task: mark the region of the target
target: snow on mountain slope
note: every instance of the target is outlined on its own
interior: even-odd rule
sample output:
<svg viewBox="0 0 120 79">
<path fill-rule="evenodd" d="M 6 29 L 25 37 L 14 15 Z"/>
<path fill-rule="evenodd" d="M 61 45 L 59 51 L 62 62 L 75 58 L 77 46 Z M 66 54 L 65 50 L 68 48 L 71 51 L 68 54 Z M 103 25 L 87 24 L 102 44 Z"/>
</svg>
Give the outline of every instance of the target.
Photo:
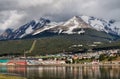
<svg viewBox="0 0 120 79">
<path fill-rule="evenodd" d="M 75 25 L 79 28 L 89 28 L 89 25 L 84 22 L 80 17 L 76 16 L 75 16 L 63 24 L 63 26 L 68 26 L 66 27 L 75 26 Z"/>
<path fill-rule="evenodd" d="M 111 20 L 109 21 L 102 19 L 94 17 L 88 16 L 74 16 L 74 17 L 68 20 L 69 21 L 62 22 L 56 23 L 58 22 L 51 22 L 50 20 L 43 18 L 38 19 L 40 20 L 33 20 L 23 25 L 17 29 L 9 29 L 5 30 L 5 32 L 4 33 L 0 35 L 0 39 L 13 39 L 22 38 L 26 36 L 27 35 L 33 35 L 33 36 L 42 33 L 40 32 L 48 31 L 54 33 L 62 34 L 60 33 L 67 34 L 81 34 L 86 32 L 85 29 L 94 29 L 94 30 L 106 32 L 106 33 L 116 35 L 120 35 L 120 27 L 119 29 L 120 22 L 116 22 L 115 20 Z"/>
<path fill-rule="evenodd" d="M 68 30 L 62 33 L 64 33 L 73 34 L 74 32 L 72 31 L 76 28 L 81 28 L 81 26 L 79 22 L 79 20 L 75 15 L 74 17 L 62 25 L 64 26 L 68 26 Z"/>
<path fill-rule="evenodd" d="M 81 18 L 88 24 L 92 26 L 90 27 L 92 27 L 99 31 L 103 31 L 107 33 L 110 33 L 115 35 L 119 35 L 119 33 L 115 31 L 114 27 L 116 26 L 115 23 L 117 23 L 112 21 L 112 20 L 109 21 L 97 18 L 88 16 L 78 16 Z"/>
<path fill-rule="evenodd" d="M 25 33 L 28 34 L 30 34 L 33 30 L 31 25 L 28 29 L 26 29 Z"/>
<path fill-rule="evenodd" d="M 59 23 L 57 27 L 56 25 L 56 27 L 51 29 L 52 31 L 56 33 L 56 32 L 60 34 L 60 33 L 71 34 L 78 34 L 86 32 L 82 30 L 86 28 L 91 28 L 88 24 L 83 21 L 80 17 L 76 16 L 74 16 L 74 17 L 67 21 L 62 24 L 59 25 Z M 77 30 L 79 31 L 74 31 Z"/>
<path fill-rule="evenodd" d="M 35 35 L 47 30 L 48 30 L 57 26 L 58 25 L 53 25 L 51 26 L 47 25 L 42 28 L 35 31 L 34 32 L 32 35 Z"/>
<path fill-rule="evenodd" d="M 79 16 L 88 24 L 89 24 L 94 28 L 99 31 L 104 31 L 104 27 L 107 26 L 108 26 L 109 23 L 108 22 L 101 19 L 100 19 L 93 17 L 83 16 Z"/>
<path fill-rule="evenodd" d="M 34 31 L 39 29 L 50 23 L 50 20 L 44 18 L 40 18 L 40 19 L 36 21 L 34 20 L 31 21 L 22 26 L 17 29 L 15 29 L 11 31 L 6 30 L 0 37 L 0 39 L 8 39 L 9 36 L 9 39 L 13 39 L 22 38 L 27 35 L 33 33 Z"/>
</svg>

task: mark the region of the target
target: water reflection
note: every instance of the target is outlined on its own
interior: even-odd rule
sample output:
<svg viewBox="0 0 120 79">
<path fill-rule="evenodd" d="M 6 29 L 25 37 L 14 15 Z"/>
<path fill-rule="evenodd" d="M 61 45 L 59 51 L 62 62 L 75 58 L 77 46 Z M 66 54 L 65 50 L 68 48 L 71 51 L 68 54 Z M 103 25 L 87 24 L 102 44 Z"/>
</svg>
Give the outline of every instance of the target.
<svg viewBox="0 0 120 79">
<path fill-rule="evenodd" d="M 64 67 L 48 66 L 33 66 L 29 67 L 23 66 L 1 66 L 0 69 L 0 73 L 5 73 L 13 75 L 17 75 L 27 77 L 29 79 L 120 79 L 120 66 L 116 65 L 110 66 L 100 66 L 96 65 L 94 66 L 84 66 L 74 67 L 68 66 L 70 67 L 66 67 L 62 66 Z"/>
<path fill-rule="evenodd" d="M 27 67 L 25 66 L 0 66 L 0 73 L 12 75 L 25 76 L 26 76 L 26 74 L 27 70 L 26 72 Z"/>
</svg>

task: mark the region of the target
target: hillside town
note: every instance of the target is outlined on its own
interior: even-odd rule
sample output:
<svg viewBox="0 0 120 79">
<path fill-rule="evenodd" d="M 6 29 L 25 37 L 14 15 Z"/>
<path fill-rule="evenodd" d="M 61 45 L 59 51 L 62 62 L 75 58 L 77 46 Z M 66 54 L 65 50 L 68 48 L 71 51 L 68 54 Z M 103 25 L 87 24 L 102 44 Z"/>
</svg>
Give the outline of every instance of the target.
<svg viewBox="0 0 120 79">
<path fill-rule="evenodd" d="M 63 53 L 57 54 L 53 54 L 42 56 L 22 56 L 16 57 L 12 56 L 6 57 L 2 56 L 4 57 L 0 57 L 0 65 L 58 65 L 73 64 L 120 64 L 120 60 L 119 62 L 120 56 L 120 49 L 113 49 L 109 50 L 104 50 L 92 52 L 92 51 L 87 53 L 83 53 L 69 54 Z"/>
</svg>

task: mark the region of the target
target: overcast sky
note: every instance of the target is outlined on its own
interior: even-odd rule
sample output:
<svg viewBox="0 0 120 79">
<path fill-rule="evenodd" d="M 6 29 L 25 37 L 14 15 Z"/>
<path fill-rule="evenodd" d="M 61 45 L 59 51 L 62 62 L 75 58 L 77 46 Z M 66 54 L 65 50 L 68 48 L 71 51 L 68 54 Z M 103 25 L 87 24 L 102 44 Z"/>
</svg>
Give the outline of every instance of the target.
<svg viewBox="0 0 120 79">
<path fill-rule="evenodd" d="M 0 31 L 3 30 L 4 30 L 9 27 L 19 27 L 21 25 L 26 24 L 24 23 L 28 22 L 33 19 L 39 19 L 41 17 L 46 17 L 54 21 L 63 21 L 68 19 L 74 16 L 75 15 L 86 15 L 98 17 L 107 19 L 111 19 L 120 20 L 120 0 L 0 0 Z"/>
</svg>

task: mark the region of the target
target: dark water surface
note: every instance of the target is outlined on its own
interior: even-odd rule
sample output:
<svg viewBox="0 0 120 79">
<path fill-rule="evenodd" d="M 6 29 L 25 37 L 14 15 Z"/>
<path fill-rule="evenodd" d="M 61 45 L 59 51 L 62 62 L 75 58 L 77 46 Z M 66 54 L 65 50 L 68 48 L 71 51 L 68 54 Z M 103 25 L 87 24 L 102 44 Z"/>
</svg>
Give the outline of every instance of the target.
<svg viewBox="0 0 120 79">
<path fill-rule="evenodd" d="M 116 65 L 112 65 L 108 66 L 83 66 L 75 67 L 71 66 L 67 67 L 63 66 L 65 67 L 48 66 L 33 66 L 29 67 L 23 66 L 0 66 L 0 73 L 5 74 L 15 75 L 19 76 L 23 76 L 27 78 L 28 79 L 120 79 L 120 66 Z"/>
</svg>

